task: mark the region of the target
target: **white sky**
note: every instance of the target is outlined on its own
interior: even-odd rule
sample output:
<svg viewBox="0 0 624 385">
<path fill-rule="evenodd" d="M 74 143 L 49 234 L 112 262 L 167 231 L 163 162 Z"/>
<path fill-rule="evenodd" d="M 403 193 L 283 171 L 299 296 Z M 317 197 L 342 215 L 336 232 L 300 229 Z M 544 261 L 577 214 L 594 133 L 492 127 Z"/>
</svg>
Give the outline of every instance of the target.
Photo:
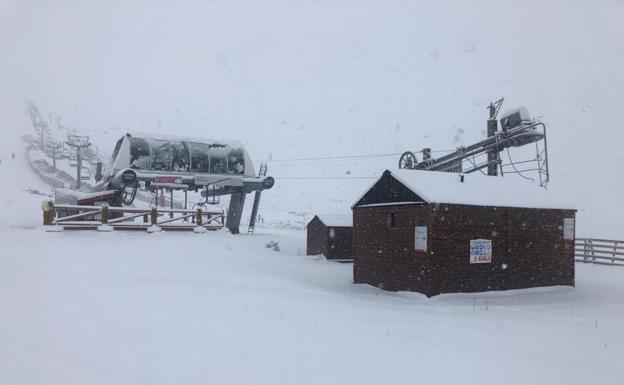
<svg viewBox="0 0 624 385">
<path fill-rule="evenodd" d="M 548 124 L 553 180 L 573 185 L 584 184 L 573 192 L 580 198 L 591 191 L 607 213 L 609 205 L 620 205 L 616 197 L 624 193 L 624 163 L 622 151 L 624 104 L 620 95 L 624 87 L 624 1 L 442 1 L 438 2 L 400 1 L 180 1 L 0 1 L 0 131 L 21 136 L 24 100 L 33 99 L 44 112 L 60 114 L 65 125 L 96 133 L 113 126 L 109 148 L 122 130 L 159 131 L 174 134 L 229 138 L 246 142 L 254 159 L 265 159 L 270 151 L 277 158 L 394 152 L 425 147 L 447 148 L 481 139 L 485 123 L 487 102 L 505 95 L 508 108 L 522 104 Z M 453 142 L 459 128 L 464 130 L 459 142 Z"/>
</svg>

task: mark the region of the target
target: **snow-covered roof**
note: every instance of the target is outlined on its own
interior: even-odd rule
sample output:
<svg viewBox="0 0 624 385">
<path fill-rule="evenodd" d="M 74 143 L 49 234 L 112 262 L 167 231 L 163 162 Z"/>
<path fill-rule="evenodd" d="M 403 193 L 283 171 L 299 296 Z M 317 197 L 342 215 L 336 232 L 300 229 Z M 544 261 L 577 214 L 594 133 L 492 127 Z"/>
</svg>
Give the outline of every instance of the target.
<svg viewBox="0 0 624 385">
<path fill-rule="evenodd" d="M 353 219 L 352 215 L 348 215 L 326 214 L 321 214 L 316 216 L 327 226 L 330 227 L 353 227 Z"/>
<path fill-rule="evenodd" d="M 225 140 L 210 138 L 204 138 L 192 137 L 180 136 L 158 133 L 132 132 L 127 133 L 132 136 L 137 138 L 158 140 L 177 141 L 197 143 L 216 143 L 230 146 L 231 147 L 244 147 L 242 143 L 238 141 L 232 140 Z"/>
<path fill-rule="evenodd" d="M 442 203 L 508 207 L 539 208 L 575 209 L 575 207 L 567 197 L 566 191 L 556 191 L 542 188 L 536 183 L 512 176 L 502 177 L 488 176 L 478 173 L 464 174 L 464 182 L 460 181 L 460 174 L 444 172 L 409 170 L 385 171 L 428 203 Z M 361 200 L 364 195 L 354 203 L 356 204 Z M 376 184 L 383 176 L 377 180 Z"/>
</svg>

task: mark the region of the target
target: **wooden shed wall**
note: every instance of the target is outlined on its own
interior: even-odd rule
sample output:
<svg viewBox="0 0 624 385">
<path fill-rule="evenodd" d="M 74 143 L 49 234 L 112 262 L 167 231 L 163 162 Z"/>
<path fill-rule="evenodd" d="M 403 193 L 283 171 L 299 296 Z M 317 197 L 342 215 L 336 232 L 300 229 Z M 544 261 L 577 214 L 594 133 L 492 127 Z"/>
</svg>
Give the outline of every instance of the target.
<svg viewBox="0 0 624 385">
<path fill-rule="evenodd" d="M 309 223 L 307 227 L 307 242 L 306 255 L 326 255 L 327 251 L 327 237 L 328 233 L 327 228 L 319 219 L 316 215 Z"/>
<path fill-rule="evenodd" d="M 410 205 L 377 206 L 373 207 L 354 207 L 354 272 L 354 283 L 367 283 L 388 290 L 409 290 L 423 292 L 428 292 L 430 275 L 426 271 L 430 264 L 430 254 L 414 251 L 414 227 L 426 225 L 431 221 L 431 208 L 427 205 L 414 204 Z M 389 228 L 388 218 L 391 213 L 397 214 L 397 228 Z"/>
<path fill-rule="evenodd" d="M 359 207 L 354 208 L 354 282 L 371 284 L 389 290 L 410 290 L 424 293 L 429 296 L 441 293 L 515 289 L 551 285 L 574 285 L 574 240 L 563 240 L 563 219 L 575 217 L 574 210 L 533 209 L 441 204 L 443 205 L 410 205 Z M 492 239 L 492 263 L 469 264 L 470 239 Z M 414 251 L 414 226 L 428 225 L 428 253 Z M 398 225 L 396 229 L 388 229 L 387 216 L 393 212 L 397 213 Z"/>
<path fill-rule="evenodd" d="M 327 247 L 326 245 L 327 252 L 325 255 L 327 259 L 351 259 L 353 256 L 353 227 L 328 227 L 326 236 L 327 242 Z"/>
<path fill-rule="evenodd" d="M 563 241 L 563 218 L 574 218 L 574 211 L 568 210 L 516 208 L 509 208 L 463 205 L 441 205 L 434 209 L 431 237 L 431 249 L 440 259 L 434 258 L 431 266 L 432 280 L 430 295 L 451 292 L 465 292 L 515 289 L 556 285 L 574 285 L 574 240 Z M 470 239 L 492 239 L 492 263 L 469 264 Z"/>
</svg>

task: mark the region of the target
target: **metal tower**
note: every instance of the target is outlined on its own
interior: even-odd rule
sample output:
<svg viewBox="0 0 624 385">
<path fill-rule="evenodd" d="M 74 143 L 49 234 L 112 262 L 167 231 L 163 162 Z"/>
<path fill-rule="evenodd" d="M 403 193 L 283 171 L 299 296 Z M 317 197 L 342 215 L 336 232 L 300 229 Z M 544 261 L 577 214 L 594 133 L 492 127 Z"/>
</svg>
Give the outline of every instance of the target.
<svg viewBox="0 0 624 385">
<path fill-rule="evenodd" d="M 82 177 L 81 178 L 82 164 L 82 160 L 81 149 L 90 147 L 91 145 L 89 136 L 68 135 L 67 145 L 68 145 L 76 149 L 76 162 L 77 172 L 76 181 L 77 179 L 76 189 L 80 189 Z"/>
<path fill-rule="evenodd" d="M 399 168 L 407 169 L 467 173 L 478 171 L 485 173 L 482 169 L 487 169 L 487 174 L 492 176 L 508 174 L 517 174 L 527 179 L 535 179 L 525 174 L 530 173 L 537 176 L 540 186 L 545 188 L 549 180 L 549 176 L 546 135 L 546 126 L 541 122 L 530 117 L 527 110 L 523 107 L 512 110 L 500 119 L 500 130 L 498 130 L 498 122 L 497 117 L 503 102 L 504 97 L 486 107 L 490 112 L 487 122 L 487 138 L 474 144 L 463 147 L 458 147 L 456 151 L 435 159 L 431 157 L 431 148 L 424 148 L 422 152 L 423 160 L 419 163 L 414 152 L 408 151 L 402 154 L 399 160 Z M 524 146 L 535 143 L 535 156 L 531 158 L 518 160 L 512 159 L 510 149 Z M 508 163 L 502 163 L 501 152 L 506 152 L 508 159 Z"/>
</svg>

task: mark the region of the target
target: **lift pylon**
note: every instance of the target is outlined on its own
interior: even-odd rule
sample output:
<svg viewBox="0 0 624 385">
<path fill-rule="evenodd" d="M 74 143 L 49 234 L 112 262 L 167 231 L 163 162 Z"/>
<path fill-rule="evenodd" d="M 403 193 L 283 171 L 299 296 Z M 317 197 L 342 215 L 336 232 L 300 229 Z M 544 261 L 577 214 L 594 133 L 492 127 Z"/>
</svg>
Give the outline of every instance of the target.
<svg viewBox="0 0 624 385">
<path fill-rule="evenodd" d="M 487 170 L 487 175 L 493 175 L 516 174 L 528 179 L 535 180 L 528 173 L 536 174 L 539 181 L 540 186 L 545 188 L 549 180 L 549 175 L 545 124 L 530 117 L 526 108 L 522 107 L 507 112 L 500 120 L 500 131 L 498 127 L 497 115 L 505 99 L 501 99 L 488 105 L 489 114 L 487 125 L 487 138 L 471 145 L 459 147 L 454 151 L 438 158 L 431 158 L 431 149 L 427 148 L 422 150 L 423 160 L 419 163 L 414 152 L 408 151 L 402 154 L 399 160 L 399 168 L 406 169 L 466 173 Z M 535 156 L 529 159 L 515 160 L 511 157 L 510 149 L 526 146 L 530 144 L 535 144 Z M 500 155 L 504 152 L 508 153 L 509 163 L 503 163 Z"/>
</svg>

